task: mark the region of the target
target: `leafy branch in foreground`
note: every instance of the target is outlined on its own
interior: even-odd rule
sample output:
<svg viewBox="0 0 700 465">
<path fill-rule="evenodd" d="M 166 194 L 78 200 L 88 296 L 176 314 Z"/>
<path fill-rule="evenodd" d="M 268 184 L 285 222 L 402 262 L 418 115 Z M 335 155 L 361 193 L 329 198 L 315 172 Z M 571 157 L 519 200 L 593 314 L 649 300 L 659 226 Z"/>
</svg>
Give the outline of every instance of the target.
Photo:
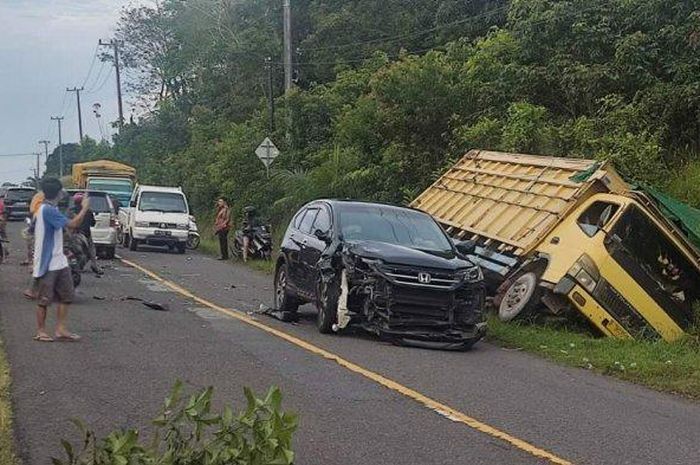
<svg viewBox="0 0 700 465">
<path fill-rule="evenodd" d="M 295 456 L 291 447 L 292 436 L 297 426 L 296 415 L 281 411 L 281 394 L 278 388 L 271 388 L 264 399 L 257 398 L 249 388 L 244 389 L 247 405 L 243 412 L 236 414 L 227 405 L 220 414 L 213 412 L 211 407 L 213 388 L 209 387 L 185 399 L 182 394 L 182 383 L 178 381 L 165 401 L 161 413 L 153 422 L 155 432 L 151 441 L 142 441 L 137 429 L 115 431 L 101 440 L 79 420 L 74 421 L 84 438 L 79 450 L 66 440 L 61 441 L 66 455 L 66 460 L 52 459 L 53 465 L 185 465 L 291 465 Z"/>
</svg>

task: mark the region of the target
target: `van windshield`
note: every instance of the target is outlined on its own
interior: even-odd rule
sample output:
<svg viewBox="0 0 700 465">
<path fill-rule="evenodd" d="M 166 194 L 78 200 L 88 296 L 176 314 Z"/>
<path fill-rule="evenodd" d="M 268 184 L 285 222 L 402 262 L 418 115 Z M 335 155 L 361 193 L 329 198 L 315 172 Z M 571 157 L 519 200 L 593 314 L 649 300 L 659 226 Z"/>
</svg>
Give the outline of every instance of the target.
<svg viewBox="0 0 700 465">
<path fill-rule="evenodd" d="M 139 209 L 142 211 L 156 211 L 172 213 L 188 213 L 187 207 L 184 196 L 178 193 L 162 192 L 143 192 L 141 195 Z"/>
<path fill-rule="evenodd" d="M 614 241 L 606 240 L 606 245 L 612 257 L 639 283 L 646 289 L 659 306 L 663 308 L 678 325 L 685 330 L 693 321 L 693 307 L 700 298 L 700 272 L 686 256 L 647 215 L 635 206 L 630 206 L 611 232 L 622 240 L 618 245 Z"/>
</svg>

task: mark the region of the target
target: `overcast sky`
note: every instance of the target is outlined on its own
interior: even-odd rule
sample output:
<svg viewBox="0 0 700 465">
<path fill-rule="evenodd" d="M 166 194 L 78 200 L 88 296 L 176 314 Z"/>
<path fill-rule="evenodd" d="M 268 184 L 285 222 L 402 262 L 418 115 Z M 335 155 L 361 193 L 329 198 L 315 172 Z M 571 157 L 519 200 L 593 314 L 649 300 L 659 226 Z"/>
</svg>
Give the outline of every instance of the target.
<svg viewBox="0 0 700 465">
<path fill-rule="evenodd" d="M 116 87 L 113 67 L 96 60 L 91 69 L 98 39 L 109 39 L 122 7 L 137 0 L 0 0 L 0 181 L 22 181 L 29 175 L 36 162 L 35 157 L 5 157 L 9 154 L 44 151 L 37 141 L 44 139 L 51 140 L 50 153 L 58 142 L 56 122 L 49 120 L 50 116 L 63 116 L 63 142 L 77 142 L 79 137 L 75 93 L 66 93 L 66 87 L 85 86 L 85 92 L 81 94 L 84 133 L 99 141 L 101 135 L 92 104 L 101 103 L 102 122 L 106 131 L 111 131 L 111 123 L 117 119 Z M 125 103 L 125 118 L 129 117 L 129 106 Z"/>
</svg>

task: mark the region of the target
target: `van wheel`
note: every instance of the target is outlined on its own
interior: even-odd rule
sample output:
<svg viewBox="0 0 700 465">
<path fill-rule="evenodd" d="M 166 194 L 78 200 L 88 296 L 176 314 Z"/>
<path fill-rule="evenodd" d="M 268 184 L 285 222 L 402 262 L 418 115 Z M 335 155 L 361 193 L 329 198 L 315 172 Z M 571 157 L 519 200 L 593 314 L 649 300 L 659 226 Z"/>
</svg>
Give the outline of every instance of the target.
<svg viewBox="0 0 700 465">
<path fill-rule="evenodd" d="M 523 318 L 532 315 L 536 310 L 540 302 L 542 293 L 539 283 L 539 275 L 534 271 L 523 271 L 513 278 L 510 285 L 500 297 L 500 303 L 498 309 L 498 317 L 500 321 L 506 322 L 511 321 L 517 318 Z"/>
<path fill-rule="evenodd" d="M 105 258 L 110 260 L 115 258 L 115 252 L 116 254 L 115 247 L 116 246 L 113 246 L 105 248 Z"/>
<path fill-rule="evenodd" d="M 130 238 L 128 234 L 127 233 L 123 233 L 121 243 L 124 248 L 128 248 L 130 245 Z"/>
<path fill-rule="evenodd" d="M 138 247 L 138 240 L 134 238 L 130 237 L 129 238 L 129 250 L 133 251 L 137 251 Z"/>
<path fill-rule="evenodd" d="M 186 250 L 186 243 L 182 243 L 182 242 L 176 244 L 175 248 L 178 254 L 185 254 Z"/>
<path fill-rule="evenodd" d="M 320 333 L 328 334 L 333 332 L 333 327 L 337 321 L 337 313 L 338 301 L 340 294 L 339 286 L 333 282 L 326 282 L 321 280 L 317 287 L 317 291 L 316 306 L 318 310 L 317 321 L 317 327 Z"/>
<path fill-rule="evenodd" d="M 282 263 L 278 268 L 275 277 L 274 285 L 275 293 L 275 304 L 276 310 L 284 312 L 295 312 L 298 310 L 299 304 L 298 300 L 293 296 L 289 294 L 288 285 L 288 269 L 286 263 Z"/>
</svg>

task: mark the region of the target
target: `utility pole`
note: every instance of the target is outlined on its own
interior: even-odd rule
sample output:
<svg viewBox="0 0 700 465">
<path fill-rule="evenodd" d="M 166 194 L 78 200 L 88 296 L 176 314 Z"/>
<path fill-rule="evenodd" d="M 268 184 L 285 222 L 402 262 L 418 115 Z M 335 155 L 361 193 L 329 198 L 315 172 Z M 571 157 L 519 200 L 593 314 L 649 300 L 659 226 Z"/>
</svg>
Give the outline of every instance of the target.
<svg viewBox="0 0 700 465">
<path fill-rule="evenodd" d="M 265 59 L 265 66 L 267 70 L 268 74 L 268 101 L 269 121 L 270 137 L 272 137 L 272 134 L 275 130 L 275 120 L 274 122 L 275 114 L 275 103 L 274 98 L 272 66 L 272 61 L 270 57 Z"/>
<path fill-rule="evenodd" d="M 75 92 L 77 99 L 77 104 L 78 118 L 80 142 L 82 143 L 83 139 L 83 132 L 82 119 L 80 99 L 80 92 L 84 90 L 84 87 L 79 88 L 75 87 L 73 89 L 67 88 L 66 89 L 67 92 Z"/>
<path fill-rule="evenodd" d="M 62 127 L 61 125 L 64 118 L 63 116 L 58 117 L 51 117 L 51 120 L 57 121 L 58 125 L 58 136 L 59 140 L 58 144 L 59 154 L 59 176 L 62 178 L 64 175 L 63 154 L 62 139 Z"/>
<path fill-rule="evenodd" d="M 290 0 L 283 0 L 284 22 L 284 60 L 283 58 L 285 77 L 285 93 L 291 91 L 293 79 L 292 74 L 292 31 L 291 8 Z"/>
<path fill-rule="evenodd" d="M 117 94 L 118 100 L 119 122 L 119 126 L 121 130 L 124 122 L 122 99 L 121 83 L 120 76 L 119 53 L 119 41 L 115 39 L 111 39 L 110 41 L 104 41 L 100 38 L 99 43 L 100 46 L 109 46 L 113 48 L 114 63 L 116 74 Z"/>
<path fill-rule="evenodd" d="M 45 153 L 45 158 L 47 161 L 48 157 L 48 144 L 50 144 L 50 141 L 46 140 L 42 140 L 38 143 L 44 145 Z M 37 180 L 40 174 L 40 154 L 37 154 Z"/>
</svg>

